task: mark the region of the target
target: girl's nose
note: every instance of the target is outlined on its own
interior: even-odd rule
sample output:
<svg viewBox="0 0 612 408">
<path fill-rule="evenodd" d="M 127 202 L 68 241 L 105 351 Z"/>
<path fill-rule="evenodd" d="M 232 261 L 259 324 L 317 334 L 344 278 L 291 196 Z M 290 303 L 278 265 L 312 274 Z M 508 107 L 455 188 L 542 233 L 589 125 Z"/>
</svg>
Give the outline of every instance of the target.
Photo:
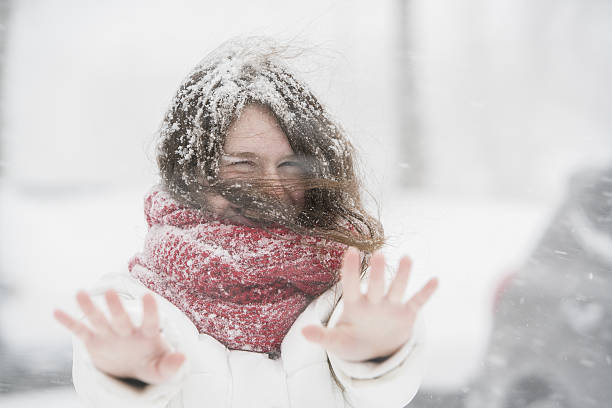
<svg viewBox="0 0 612 408">
<path fill-rule="evenodd" d="M 286 202 L 290 202 L 291 200 L 289 195 L 284 184 L 284 180 L 283 179 L 276 169 L 269 169 L 264 176 L 268 184 L 269 182 L 269 188 L 268 190 L 269 194 L 273 195 Z"/>
</svg>

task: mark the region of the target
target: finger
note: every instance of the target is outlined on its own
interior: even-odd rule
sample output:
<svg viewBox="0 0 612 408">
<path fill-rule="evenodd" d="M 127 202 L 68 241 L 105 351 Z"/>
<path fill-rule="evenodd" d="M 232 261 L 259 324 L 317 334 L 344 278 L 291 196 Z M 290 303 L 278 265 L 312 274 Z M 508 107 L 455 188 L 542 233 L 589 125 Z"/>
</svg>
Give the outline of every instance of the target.
<svg viewBox="0 0 612 408">
<path fill-rule="evenodd" d="M 76 296 L 78 304 L 93 327 L 93 329 L 101 334 L 105 335 L 111 333 L 112 331 L 108 322 L 106 318 L 102 312 L 95 306 L 90 297 L 85 291 L 79 291 Z"/>
<path fill-rule="evenodd" d="M 53 314 L 56 320 L 70 331 L 85 343 L 88 343 L 94 336 L 93 332 L 84 324 L 74 319 L 69 315 L 59 309 L 55 309 Z"/>
<path fill-rule="evenodd" d="M 360 256 L 359 251 L 355 248 L 351 247 L 346 250 L 343 259 L 341 273 L 341 281 L 343 290 L 344 304 L 357 301 L 361 297 L 360 286 Z"/>
<path fill-rule="evenodd" d="M 425 285 L 422 289 L 418 292 L 408 301 L 407 306 L 415 311 L 420 310 L 424 304 L 428 301 L 437 288 L 438 284 L 437 278 L 431 278 Z"/>
<path fill-rule="evenodd" d="M 370 274 L 368 284 L 368 288 L 367 297 L 370 302 L 377 303 L 384 297 L 384 269 L 385 265 L 384 256 L 380 251 L 376 251 L 372 256 L 370 262 Z"/>
<path fill-rule="evenodd" d="M 308 325 L 302 329 L 302 333 L 306 339 L 312 342 L 320 345 L 326 349 L 332 351 L 338 349 L 340 341 L 339 336 L 336 330 L 320 326 L 314 325 Z"/>
<path fill-rule="evenodd" d="M 118 334 L 122 336 L 127 336 L 131 334 L 134 328 L 130 319 L 122 304 L 116 291 L 112 290 L 108 290 L 105 294 L 105 296 L 111 315 L 112 329 Z"/>
<path fill-rule="evenodd" d="M 185 355 L 179 352 L 172 352 L 165 355 L 158 361 L 157 366 L 157 372 L 159 377 L 161 381 L 165 381 L 174 375 L 179 369 L 183 364 L 186 359 Z"/>
<path fill-rule="evenodd" d="M 408 284 L 412 263 L 409 257 L 402 257 L 400 261 L 396 275 L 390 286 L 387 296 L 387 299 L 393 302 L 401 302 L 403 298 Z"/>
<path fill-rule="evenodd" d="M 158 311 L 155 300 L 152 294 L 148 293 L 143 296 L 142 300 L 143 304 L 143 318 L 142 322 L 141 329 L 143 333 L 146 337 L 153 337 L 159 334 L 160 331 L 159 326 L 159 318 Z"/>
</svg>

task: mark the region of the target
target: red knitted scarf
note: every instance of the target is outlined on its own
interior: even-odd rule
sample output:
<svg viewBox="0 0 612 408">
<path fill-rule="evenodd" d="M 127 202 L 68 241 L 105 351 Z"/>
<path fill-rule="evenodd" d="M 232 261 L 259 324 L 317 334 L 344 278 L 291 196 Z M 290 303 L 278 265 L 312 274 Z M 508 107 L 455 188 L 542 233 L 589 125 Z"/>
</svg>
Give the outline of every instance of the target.
<svg viewBox="0 0 612 408">
<path fill-rule="evenodd" d="M 163 191 L 154 190 L 145 198 L 145 214 L 149 229 L 145 240 L 144 251 L 131 259 L 129 266 L 130 273 L 150 289 L 166 298 L 189 317 L 201 333 L 209 334 L 231 349 L 279 354 L 282 340 L 299 315 L 313 299 L 338 282 L 342 254 L 347 247 L 341 244 L 316 237 L 298 235 L 280 227 L 264 229 L 230 224 L 207 218 L 198 211 L 180 204 Z"/>
</svg>

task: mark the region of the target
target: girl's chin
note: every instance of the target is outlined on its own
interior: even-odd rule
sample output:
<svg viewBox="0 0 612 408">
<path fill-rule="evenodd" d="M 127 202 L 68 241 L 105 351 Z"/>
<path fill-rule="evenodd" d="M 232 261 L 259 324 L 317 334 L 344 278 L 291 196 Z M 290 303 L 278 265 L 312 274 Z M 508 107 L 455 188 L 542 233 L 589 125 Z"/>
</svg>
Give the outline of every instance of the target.
<svg viewBox="0 0 612 408">
<path fill-rule="evenodd" d="M 234 215 L 227 216 L 223 218 L 226 221 L 230 223 L 238 225 L 242 225 L 251 227 L 255 227 L 256 225 L 253 221 L 243 216 L 238 214 L 234 214 Z"/>
<path fill-rule="evenodd" d="M 270 222 L 259 223 L 253 220 L 241 215 L 234 215 L 228 216 L 222 218 L 223 221 L 234 225 L 244 226 L 252 228 L 282 228 L 282 225 L 278 223 Z"/>
</svg>

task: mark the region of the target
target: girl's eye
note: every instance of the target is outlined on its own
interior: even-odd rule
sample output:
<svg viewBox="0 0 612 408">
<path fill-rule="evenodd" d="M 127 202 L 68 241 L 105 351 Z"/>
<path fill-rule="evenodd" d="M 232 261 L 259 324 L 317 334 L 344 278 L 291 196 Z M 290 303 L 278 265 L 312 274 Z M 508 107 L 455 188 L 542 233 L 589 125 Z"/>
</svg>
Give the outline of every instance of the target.
<svg viewBox="0 0 612 408">
<path fill-rule="evenodd" d="M 303 175 L 303 169 L 301 163 L 297 161 L 285 161 L 278 165 L 279 169 L 285 176 L 290 177 L 298 177 Z"/>
<path fill-rule="evenodd" d="M 235 161 L 228 161 L 222 165 L 222 170 L 229 173 L 244 174 L 249 174 L 255 171 L 256 165 L 254 161 L 248 160 L 237 160 Z"/>
<path fill-rule="evenodd" d="M 246 161 L 240 161 L 230 162 L 229 161 L 228 166 L 237 167 L 249 167 L 254 166 L 254 163 L 252 161 L 248 161 L 244 160 Z"/>
</svg>

